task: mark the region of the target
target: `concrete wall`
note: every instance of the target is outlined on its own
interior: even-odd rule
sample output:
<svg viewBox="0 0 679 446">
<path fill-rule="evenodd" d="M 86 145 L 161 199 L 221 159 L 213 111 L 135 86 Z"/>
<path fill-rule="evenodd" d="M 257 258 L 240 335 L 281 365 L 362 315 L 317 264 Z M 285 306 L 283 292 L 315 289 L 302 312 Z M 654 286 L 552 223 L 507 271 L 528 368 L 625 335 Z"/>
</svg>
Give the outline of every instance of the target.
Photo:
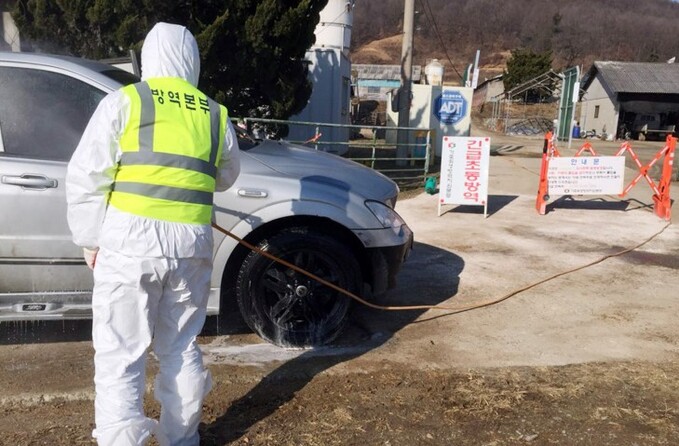
<svg viewBox="0 0 679 446">
<path fill-rule="evenodd" d="M 443 136 L 469 136 L 471 127 L 471 110 L 473 95 L 473 89 L 469 87 L 456 87 L 412 84 L 412 99 L 410 111 L 410 127 L 425 129 L 433 128 L 436 132 L 432 145 L 433 151 L 436 156 L 441 156 L 441 143 Z M 436 107 L 442 105 L 436 101 L 447 93 L 454 93 L 457 97 L 462 97 L 465 103 L 465 110 L 454 123 L 448 123 L 439 119 L 441 112 Z M 398 123 L 398 112 L 391 107 L 387 107 L 387 127 L 395 127 Z M 420 143 L 425 135 L 423 132 L 411 132 L 409 144 Z M 395 143 L 397 132 L 388 130 L 386 134 L 388 143 Z"/>
</svg>

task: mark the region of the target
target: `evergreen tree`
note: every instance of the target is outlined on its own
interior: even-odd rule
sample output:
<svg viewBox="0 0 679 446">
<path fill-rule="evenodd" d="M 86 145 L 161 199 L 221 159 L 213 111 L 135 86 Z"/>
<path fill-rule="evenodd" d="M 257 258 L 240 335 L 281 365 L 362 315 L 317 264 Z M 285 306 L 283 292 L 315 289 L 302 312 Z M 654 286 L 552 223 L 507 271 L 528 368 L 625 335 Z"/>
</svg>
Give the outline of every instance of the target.
<svg viewBox="0 0 679 446">
<path fill-rule="evenodd" d="M 315 41 L 314 30 L 319 21 L 319 14 L 328 0 L 183 0 L 172 2 L 155 0 L 18 0 L 12 13 L 23 37 L 31 38 L 34 45 L 44 51 L 98 59 L 127 55 L 129 49 L 140 50 L 143 39 L 155 22 L 163 21 L 185 25 L 196 36 L 201 54 L 201 89 L 228 107 L 231 116 L 255 116 L 285 119 L 303 109 L 311 93 L 311 85 L 307 78 L 307 63 L 304 59 L 306 51 Z"/>
<path fill-rule="evenodd" d="M 548 72 L 551 68 L 552 62 L 552 52 L 548 51 L 540 53 L 537 53 L 530 49 L 519 48 L 512 51 L 511 56 L 507 61 L 507 67 L 503 75 L 503 84 L 506 92 L 536 77 Z M 541 99 L 543 93 L 537 90 L 532 90 L 528 92 L 528 100 L 535 101 Z"/>
</svg>

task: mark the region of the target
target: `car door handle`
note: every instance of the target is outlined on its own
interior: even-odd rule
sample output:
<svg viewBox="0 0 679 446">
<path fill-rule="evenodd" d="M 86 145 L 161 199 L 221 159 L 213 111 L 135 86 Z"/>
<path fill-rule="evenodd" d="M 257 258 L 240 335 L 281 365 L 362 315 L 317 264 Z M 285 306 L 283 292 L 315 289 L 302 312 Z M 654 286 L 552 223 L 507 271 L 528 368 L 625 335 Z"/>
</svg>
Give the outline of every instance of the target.
<svg viewBox="0 0 679 446">
<path fill-rule="evenodd" d="M 251 198 L 264 198 L 268 197 L 268 195 L 267 191 L 259 189 L 245 188 L 239 188 L 237 192 L 239 196 Z"/>
<path fill-rule="evenodd" d="M 43 175 L 29 174 L 23 174 L 19 176 L 2 175 L 1 182 L 5 184 L 21 186 L 23 188 L 42 190 L 49 188 L 56 188 L 59 182 L 55 179 L 49 178 Z"/>
</svg>

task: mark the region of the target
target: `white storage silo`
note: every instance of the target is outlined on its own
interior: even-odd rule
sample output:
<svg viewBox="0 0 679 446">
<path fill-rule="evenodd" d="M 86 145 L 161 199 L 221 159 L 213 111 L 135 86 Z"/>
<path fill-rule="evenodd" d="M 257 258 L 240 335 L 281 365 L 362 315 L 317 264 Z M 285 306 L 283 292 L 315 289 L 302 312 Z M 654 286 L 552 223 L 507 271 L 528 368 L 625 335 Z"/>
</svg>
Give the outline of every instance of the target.
<svg viewBox="0 0 679 446">
<path fill-rule="evenodd" d="M 340 124 L 350 124 L 351 90 L 351 64 L 349 57 L 354 2 L 343 0 L 329 0 L 327 5 L 320 14 L 320 20 L 315 30 L 316 42 L 307 52 L 305 57 L 309 62 L 309 78 L 312 83 L 313 91 L 305 109 L 297 115 L 290 118 L 291 121 Z M 320 126 L 319 131 L 322 135 L 319 140 L 318 149 L 344 155 L 348 148 L 345 144 L 331 144 L 335 143 L 348 143 L 350 131 L 346 128 L 334 128 Z M 314 136 L 316 127 L 290 124 L 289 141 L 306 141 Z"/>
<path fill-rule="evenodd" d="M 315 30 L 316 40 L 314 47 L 341 49 L 347 56 L 349 54 L 353 16 L 353 1 L 339 0 L 329 0 L 327 5 L 320 14 L 320 21 Z"/>
<path fill-rule="evenodd" d="M 432 85 L 442 86 L 443 82 L 444 68 L 442 64 L 437 59 L 433 59 L 426 65 L 425 69 L 426 83 Z"/>
</svg>

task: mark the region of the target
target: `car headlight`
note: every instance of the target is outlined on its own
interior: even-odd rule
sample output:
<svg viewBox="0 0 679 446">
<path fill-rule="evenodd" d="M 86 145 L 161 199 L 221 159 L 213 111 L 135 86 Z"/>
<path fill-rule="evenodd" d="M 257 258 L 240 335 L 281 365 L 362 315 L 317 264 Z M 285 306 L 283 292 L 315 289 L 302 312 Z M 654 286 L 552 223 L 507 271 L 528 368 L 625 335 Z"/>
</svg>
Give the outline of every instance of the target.
<svg viewBox="0 0 679 446">
<path fill-rule="evenodd" d="M 398 228 L 405 224 L 404 220 L 392 209 L 383 203 L 376 201 L 366 201 L 365 204 L 384 228 Z"/>
</svg>

